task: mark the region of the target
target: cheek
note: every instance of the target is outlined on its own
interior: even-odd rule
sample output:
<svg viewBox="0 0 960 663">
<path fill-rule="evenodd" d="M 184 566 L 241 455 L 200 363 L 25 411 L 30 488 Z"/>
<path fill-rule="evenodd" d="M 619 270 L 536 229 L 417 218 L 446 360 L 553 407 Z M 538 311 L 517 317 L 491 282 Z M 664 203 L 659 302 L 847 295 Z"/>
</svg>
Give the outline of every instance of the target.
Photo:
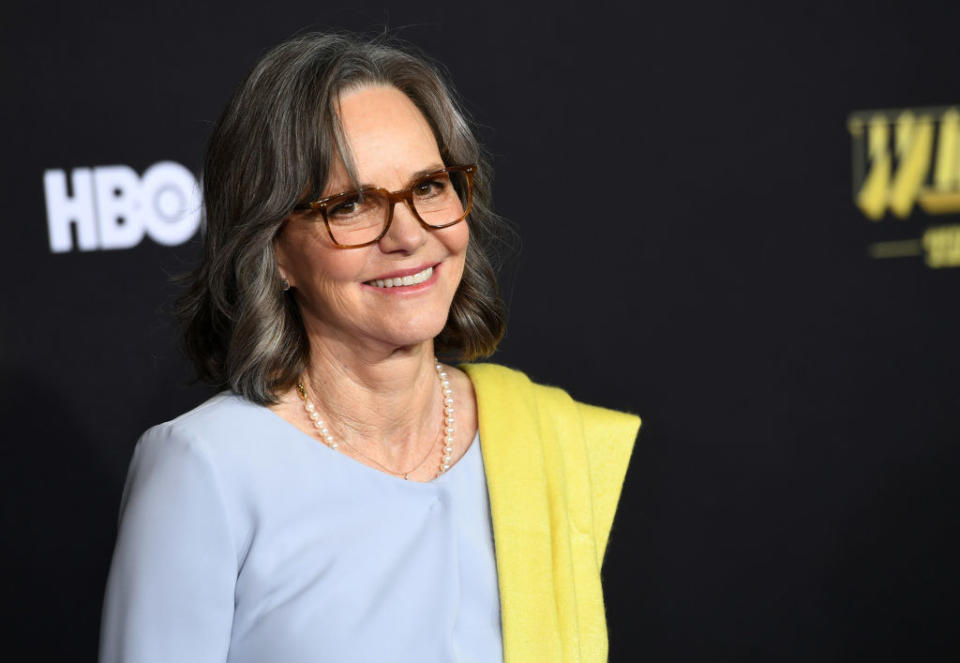
<svg viewBox="0 0 960 663">
<path fill-rule="evenodd" d="M 450 254 L 450 258 L 448 264 L 452 268 L 451 272 L 455 275 L 455 282 L 454 289 L 458 287 L 463 275 L 470 238 L 469 228 L 466 223 L 461 223 L 456 226 L 450 228 L 450 233 L 445 239 L 445 245 Z"/>
<path fill-rule="evenodd" d="M 462 259 L 466 252 L 470 238 L 470 232 L 468 222 L 462 222 L 450 228 L 450 234 L 446 241 L 448 250 L 455 255 L 457 255 Z"/>
<path fill-rule="evenodd" d="M 346 251 L 326 246 L 320 241 L 313 237 L 309 237 L 295 248 L 294 268 L 300 281 L 305 283 L 324 284 L 335 284 L 354 280 L 362 272 L 365 256 L 355 251 Z"/>
<path fill-rule="evenodd" d="M 358 275 L 362 272 L 365 258 L 361 251 L 347 251 L 325 247 L 313 237 L 291 237 L 283 247 L 282 255 L 285 262 L 285 270 L 296 287 L 296 294 L 302 308 L 317 315 L 329 315 L 333 311 L 349 308 L 352 299 L 355 295 L 353 291 Z"/>
</svg>

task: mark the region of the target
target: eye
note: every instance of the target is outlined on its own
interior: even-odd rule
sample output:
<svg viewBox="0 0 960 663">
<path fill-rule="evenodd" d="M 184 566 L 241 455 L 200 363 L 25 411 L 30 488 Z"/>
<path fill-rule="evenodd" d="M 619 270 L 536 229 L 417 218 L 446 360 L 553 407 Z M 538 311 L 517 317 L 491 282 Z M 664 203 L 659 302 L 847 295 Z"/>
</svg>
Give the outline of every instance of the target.
<svg viewBox="0 0 960 663">
<path fill-rule="evenodd" d="M 362 212 L 363 206 L 363 201 L 361 195 L 354 195 L 342 199 L 328 206 L 326 210 L 327 216 L 342 219 L 350 218 Z"/>
<path fill-rule="evenodd" d="M 446 192 L 450 184 L 449 178 L 446 174 L 442 174 L 419 181 L 412 188 L 413 195 L 419 198 L 429 198 L 442 195 Z"/>
</svg>

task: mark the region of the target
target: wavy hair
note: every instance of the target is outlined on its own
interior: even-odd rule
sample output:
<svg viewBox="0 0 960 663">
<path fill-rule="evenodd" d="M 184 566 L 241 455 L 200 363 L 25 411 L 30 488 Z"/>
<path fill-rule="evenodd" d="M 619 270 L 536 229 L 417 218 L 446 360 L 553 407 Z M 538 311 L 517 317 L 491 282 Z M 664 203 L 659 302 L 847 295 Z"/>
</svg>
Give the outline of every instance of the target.
<svg viewBox="0 0 960 663">
<path fill-rule="evenodd" d="M 506 314 L 491 261 L 497 243 L 512 232 L 492 210 L 490 165 L 440 68 L 408 46 L 384 35 L 372 38 L 346 33 L 310 33 L 286 41 L 264 54 L 241 84 L 216 124 L 208 144 L 203 171 L 205 230 L 203 256 L 199 267 L 186 277 L 189 287 L 177 305 L 177 316 L 184 328 L 183 344 L 199 378 L 261 404 L 275 402 L 278 391 L 290 387 L 308 364 L 309 346 L 297 304 L 291 292 L 282 291 L 272 240 L 299 200 L 320 198 L 333 162 L 340 158 L 355 181 L 355 172 L 336 110 L 340 94 L 370 84 L 392 85 L 407 95 L 423 113 L 431 127 L 446 165 L 477 163 L 465 269 L 444 328 L 434 341 L 438 354 L 467 361 L 491 355 L 504 334 Z"/>
</svg>

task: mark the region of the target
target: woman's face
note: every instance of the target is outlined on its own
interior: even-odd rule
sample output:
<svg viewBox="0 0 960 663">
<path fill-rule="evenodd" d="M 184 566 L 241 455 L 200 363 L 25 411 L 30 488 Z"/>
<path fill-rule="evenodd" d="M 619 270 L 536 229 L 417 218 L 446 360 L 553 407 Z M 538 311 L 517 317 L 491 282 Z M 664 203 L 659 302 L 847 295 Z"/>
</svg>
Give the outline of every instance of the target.
<svg viewBox="0 0 960 663">
<path fill-rule="evenodd" d="M 311 342 L 391 350 L 412 345 L 434 338 L 443 328 L 463 272 L 469 233 L 466 221 L 443 229 L 425 229 L 402 202 L 395 206 L 389 232 L 375 244 L 356 248 L 337 248 L 332 242 L 320 218 L 293 214 L 275 240 L 276 257 L 282 276 L 288 279 L 295 292 Z M 408 98 L 393 86 L 369 86 L 347 93 L 340 98 L 340 119 L 354 160 L 360 184 L 395 191 L 407 187 L 417 174 L 444 167 L 434 135 L 424 116 Z M 332 166 L 324 196 L 354 189 L 341 161 Z M 375 282 L 404 276 L 423 275 L 425 270 L 433 270 L 427 281 L 413 285 L 386 287 Z"/>
</svg>

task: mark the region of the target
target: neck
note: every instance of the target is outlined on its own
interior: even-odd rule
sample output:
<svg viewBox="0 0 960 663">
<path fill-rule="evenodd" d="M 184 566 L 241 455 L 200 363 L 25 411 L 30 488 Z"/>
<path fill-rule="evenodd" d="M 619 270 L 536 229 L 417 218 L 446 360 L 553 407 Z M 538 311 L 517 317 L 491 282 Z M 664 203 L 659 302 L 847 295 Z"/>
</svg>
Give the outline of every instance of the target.
<svg viewBox="0 0 960 663">
<path fill-rule="evenodd" d="M 315 344 L 311 349 L 310 362 L 304 376 L 308 392 L 336 438 L 390 466 L 402 467 L 422 455 L 427 446 L 434 443 L 441 425 L 442 408 L 433 352 L 432 341 L 415 346 L 377 353 L 337 347 L 334 351 L 323 344 Z"/>
</svg>

